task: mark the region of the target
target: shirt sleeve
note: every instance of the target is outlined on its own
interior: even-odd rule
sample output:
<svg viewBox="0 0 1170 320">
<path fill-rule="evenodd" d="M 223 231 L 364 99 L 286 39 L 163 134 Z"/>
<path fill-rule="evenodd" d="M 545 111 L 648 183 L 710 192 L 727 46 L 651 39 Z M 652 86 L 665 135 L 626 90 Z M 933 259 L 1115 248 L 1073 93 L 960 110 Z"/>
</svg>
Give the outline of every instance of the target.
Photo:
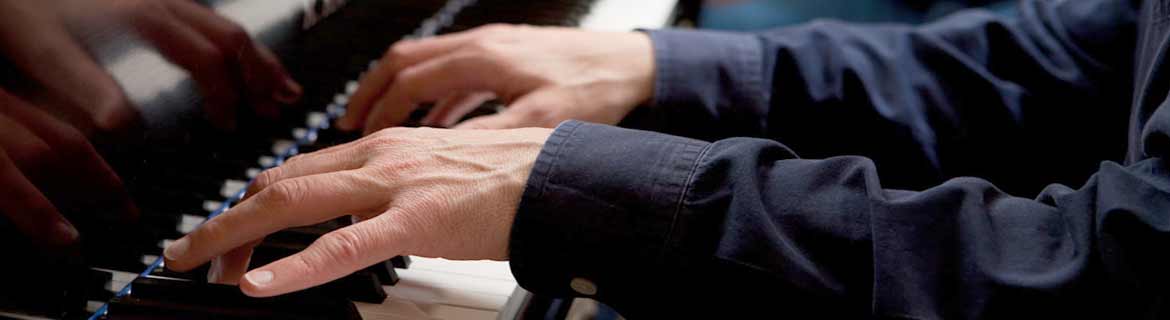
<svg viewBox="0 0 1170 320">
<path fill-rule="evenodd" d="M 876 162 L 893 187 L 921 189 L 957 176 L 985 176 L 1011 192 L 1034 194 L 1050 182 L 1079 184 L 1096 169 L 1097 160 L 1124 157 L 1129 106 L 1133 89 L 1134 54 L 1137 39 L 1136 12 L 1141 1 L 1112 0 L 1022 1 L 1012 17 L 981 10 L 967 10 L 925 25 L 852 24 L 829 20 L 753 33 L 670 30 L 650 31 L 656 62 L 655 96 L 648 106 L 636 109 L 621 125 L 711 141 L 732 137 L 756 137 L 781 141 L 806 157 L 819 158 L 845 154 L 866 156 Z"/>
<path fill-rule="evenodd" d="M 1170 170 L 1158 157 L 1126 166 L 1103 162 L 1089 181 L 1076 189 L 1055 184 L 1033 199 L 1010 196 L 982 178 L 958 178 L 915 192 L 884 187 L 870 159 L 852 156 L 802 160 L 780 142 L 738 137 L 711 143 L 664 134 L 570 121 L 559 126 L 544 148 L 529 179 L 512 230 L 510 249 L 511 268 L 520 285 L 538 294 L 568 297 L 592 297 L 610 305 L 629 318 L 783 315 L 787 317 L 936 319 L 943 318 L 1158 318 L 1164 316 L 1170 262 L 1163 249 L 1170 245 Z"/>
</svg>

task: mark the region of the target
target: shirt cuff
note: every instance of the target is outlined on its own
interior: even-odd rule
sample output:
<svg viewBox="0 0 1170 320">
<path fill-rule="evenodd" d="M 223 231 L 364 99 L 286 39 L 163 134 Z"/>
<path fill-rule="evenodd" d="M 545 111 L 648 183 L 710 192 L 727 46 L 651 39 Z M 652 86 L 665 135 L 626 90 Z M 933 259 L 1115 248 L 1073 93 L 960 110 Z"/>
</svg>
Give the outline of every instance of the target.
<svg viewBox="0 0 1170 320">
<path fill-rule="evenodd" d="M 538 294 L 566 297 L 571 296 L 601 297 L 622 292 L 622 287 L 637 286 L 644 267 L 658 264 L 666 255 L 672 227 L 691 176 L 702 154 L 711 145 L 701 141 L 649 132 L 571 121 L 567 121 L 558 126 L 539 155 L 528 181 L 512 229 L 509 254 L 512 271 L 521 286 Z"/>
<path fill-rule="evenodd" d="M 763 49 L 759 39 L 752 34 L 709 31 L 677 30 L 647 30 L 652 42 L 655 62 L 655 84 L 654 95 L 648 105 L 635 111 L 623 121 L 622 126 L 658 131 L 694 137 L 694 127 L 709 127 L 722 115 L 726 116 L 744 112 L 756 113 L 755 107 L 766 106 L 771 91 L 766 86 L 763 78 L 764 62 Z"/>
</svg>

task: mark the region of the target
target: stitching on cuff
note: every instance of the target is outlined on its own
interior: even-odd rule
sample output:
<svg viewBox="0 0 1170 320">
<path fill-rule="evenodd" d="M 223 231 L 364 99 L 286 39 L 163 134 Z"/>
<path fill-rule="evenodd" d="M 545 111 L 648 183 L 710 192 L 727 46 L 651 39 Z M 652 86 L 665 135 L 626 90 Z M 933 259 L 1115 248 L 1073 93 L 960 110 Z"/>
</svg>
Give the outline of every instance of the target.
<svg viewBox="0 0 1170 320">
<path fill-rule="evenodd" d="M 544 174 L 544 181 L 542 181 L 538 195 L 539 198 L 544 196 L 549 185 L 549 181 L 553 175 L 561 157 L 562 151 L 567 148 L 576 131 L 582 126 L 583 122 L 571 121 L 565 124 L 568 130 L 564 135 L 560 142 L 552 153 L 552 158 L 548 165 L 547 171 Z M 554 135 L 557 133 L 554 130 Z"/>
<path fill-rule="evenodd" d="M 670 245 L 673 241 L 673 235 L 676 233 L 679 217 L 684 206 L 684 203 L 691 189 L 693 182 L 701 163 L 708 153 L 713 147 L 715 143 L 709 143 L 704 146 L 695 159 L 688 174 L 675 206 L 672 216 L 670 226 L 663 243 L 662 250 L 659 254 L 659 260 L 661 260 L 669 249 Z M 693 146 L 693 144 L 687 143 L 688 146 Z"/>
</svg>

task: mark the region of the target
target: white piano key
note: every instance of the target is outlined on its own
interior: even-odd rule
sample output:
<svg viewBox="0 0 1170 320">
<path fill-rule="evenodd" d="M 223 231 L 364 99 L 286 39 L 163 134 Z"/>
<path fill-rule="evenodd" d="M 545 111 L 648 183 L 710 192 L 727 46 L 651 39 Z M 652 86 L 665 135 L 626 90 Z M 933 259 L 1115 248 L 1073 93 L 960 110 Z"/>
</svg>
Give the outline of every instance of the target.
<svg viewBox="0 0 1170 320">
<path fill-rule="evenodd" d="M 177 229 L 181 234 L 187 234 L 195 230 L 200 225 L 205 222 L 207 218 L 199 216 L 189 215 L 185 214 L 181 216 L 181 220 Z"/>
<path fill-rule="evenodd" d="M 330 124 L 329 116 L 327 113 L 317 112 L 309 112 L 306 118 L 306 123 L 307 127 L 312 128 L 316 128 L 320 129 L 329 128 Z"/>
<path fill-rule="evenodd" d="M 326 108 L 327 114 L 332 118 L 339 118 L 345 115 L 347 110 L 345 105 L 330 104 Z"/>
<path fill-rule="evenodd" d="M 451 305 L 476 309 L 493 310 L 498 310 L 504 306 L 516 286 L 516 282 L 512 281 L 478 277 L 433 270 L 417 270 L 413 266 L 408 269 L 402 269 L 396 270 L 401 279 L 396 285 L 385 287 L 388 295 L 396 299 L 413 301 L 421 303 Z"/>
<path fill-rule="evenodd" d="M 316 142 L 318 136 L 315 132 L 305 128 L 295 128 L 292 133 L 293 137 L 297 140 L 304 143 L 308 144 L 312 144 Z"/>
<path fill-rule="evenodd" d="M 263 168 L 270 168 L 278 166 L 279 164 L 278 160 L 274 157 L 268 156 L 261 156 L 258 160 L 258 164 Z"/>
<path fill-rule="evenodd" d="M 90 313 L 91 314 L 97 312 L 105 303 L 101 301 L 87 301 L 86 304 L 86 312 Z"/>
<path fill-rule="evenodd" d="M 246 175 L 249 179 L 253 179 L 259 176 L 259 174 L 264 170 L 257 168 L 250 168 L 246 170 Z"/>
<path fill-rule="evenodd" d="M 154 263 L 154 262 L 158 260 L 159 256 L 153 255 L 144 255 L 141 257 L 141 261 L 142 261 L 144 265 L 150 265 Z"/>
<path fill-rule="evenodd" d="M 510 265 L 506 262 L 492 261 L 457 261 L 435 258 L 412 257 L 412 255 L 410 269 L 426 270 L 456 274 L 482 278 L 487 278 L 508 281 L 515 281 L 510 269 Z"/>
<path fill-rule="evenodd" d="M 362 318 L 367 320 L 430 319 L 473 320 L 493 320 L 498 318 L 499 314 L 495 311 L 469 308 L 439 304 L 422 304 L 409 301 L 388 299 L 384 303 L 376 304 L 354 302 Z"/>
<path fill-rule="evenodd" d="M 583 18 L 580 28 L 597 31 L 631 31 L 638 28 L 661 28 L 669 25 L 673 15 L 674 9 L 678 5 L 679 0 L 641 0 L 637 1 L 619 0 L 598 0 L 593 5 L 589 14 Z"/>
<path fill-rule="evenodd" d="M 232 198 L 236 196 L 239 192 L 247 187 L 247 182 L 235 180 L 226 180 L 221 188 L 220 195 L 226 198 Z"/>
<path fill-rule="evenodd" d="M 359 82 L 355 80 L 351 80 L 347 82 L 345 87 L 345 91 L 347 95 L 352 95 L 358 91 L 359 87 Z"/>
<path fill-rule="evenodd" d="M 213 213 L 218 210 L 223 206 L 223 202 L 207 200 L 203 202 L 203 208 L 206 212 L 211 213 Z M 249 169 L 249 171 L 251 170 L 253 169 Z"/>
<path fill-rule="evenodd" d="M 28 315 L 12 313 L 7 312 L 0 310 L 0 319 L 9 319 L 9 318 L 13 319 L 22 320 L 52 320 L 51 318 L 47 318 L 43 317 Z"/>
<path fill-rule="evenodd" d="M 349 97 L 347 95 L 343 94 L 336 94 L 334 97 L 334 103 L 340 105 L 348 105 L 349 101 Z"/>
<path fill-rule="evenodd" d="M 280 139 L 274 142 L 271 150 L 274 155 L 284 155 L 287 153 L 297 145 L 297 143 L 293 141 Z"/>
</svg>

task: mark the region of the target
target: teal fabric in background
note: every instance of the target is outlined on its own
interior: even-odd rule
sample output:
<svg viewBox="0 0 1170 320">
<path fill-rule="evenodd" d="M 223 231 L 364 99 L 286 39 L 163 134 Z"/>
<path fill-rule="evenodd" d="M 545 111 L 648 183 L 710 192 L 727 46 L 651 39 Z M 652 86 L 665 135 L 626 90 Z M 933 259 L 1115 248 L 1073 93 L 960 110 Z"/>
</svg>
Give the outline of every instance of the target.
<svg viewBox="0 0 1170 320">
<path fill-rule="evenodd" d="M 964 1 L 935 1 L 924 8 L 916 8 L 907 4 L 907 0 L 746 0 L 727 4 L 710 4 L 704 5 L 699 21 L 699 27 L 706 29 L 731 30 L 757 30 L 800 23 L 819 18 L 828 18 L 840 20 L 860 22 L 887 22 L 920 23 L 928 21 L 967 7 Z M 991 1 L 990 9 L 1006 14 L 1011 14 L 1013 7 L 1013 1 Z"/>
</svg>

